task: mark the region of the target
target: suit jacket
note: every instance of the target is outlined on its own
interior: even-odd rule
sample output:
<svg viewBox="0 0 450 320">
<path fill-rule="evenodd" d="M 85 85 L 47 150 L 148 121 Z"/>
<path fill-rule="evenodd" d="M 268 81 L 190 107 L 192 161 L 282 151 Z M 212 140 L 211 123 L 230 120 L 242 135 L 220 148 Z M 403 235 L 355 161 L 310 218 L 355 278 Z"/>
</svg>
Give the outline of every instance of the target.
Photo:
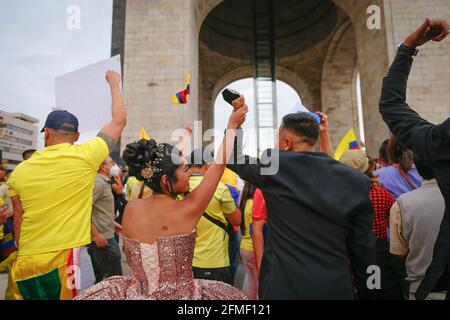
<svg viewBox="0 0 450 320">
<path fill-rule="evenodd" d="M 439 234 L 434 247 L 433 259 L 421 284 L 416 293 L 416 299 L 424 299 L 433 289 L 442 290 L 450 289 L 450 283 L 443 278 L 447 273 L 450 262 L 450 221 L 449 217 L 450 203 L 450 118 L 437 126 L 423 119 L 406 104 L 406 94 L 407 82 L 413 61 L 411 57 L 399 54 L 394 60 L 387 75 L 384 79 L 380 102 L 380 112 L 384 120 L 398 141 L 411 149 L 433 168 L 436 179 L 445 200 L 446 208 Z M 446 282 L 442 289 L 442 279 Z M 434 288 L 439 283 L 439 288 Z"/>
<path fill-rule="evenodd" d="M 268 218 L 267 222 L 268 230 L 267 240 L 261 268 L 260 291 L 260 299 L 353 299 L 352 270 L 355 274 L 357 288 L 361 293 L 366 287 L 367 267 L 374 263 L 375 251 L 375 238 L 371 230 L 373 219 L 372 208 L 369 197 L 370 181 L 366 176 L 341 164 L 323 153 L 303 152 L 290 152 L 267 149 L 260 161 L 241 154 L 242 130 L 239 128 L 235 146 L 233 162 L 227 166 L 243 179 L 261 188 L 266 203 Z M 271 167 L 278 159 L 279 169 L 276 174 L 264 175 L 264 171 Z"/>
</svg>

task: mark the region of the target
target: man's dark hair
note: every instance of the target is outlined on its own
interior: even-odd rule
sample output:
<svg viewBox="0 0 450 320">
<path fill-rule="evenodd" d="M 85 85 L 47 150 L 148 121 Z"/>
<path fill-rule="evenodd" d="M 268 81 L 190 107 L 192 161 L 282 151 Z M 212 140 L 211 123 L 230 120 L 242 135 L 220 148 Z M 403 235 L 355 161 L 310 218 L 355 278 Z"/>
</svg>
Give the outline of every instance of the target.
<svg viewBox="0 0 450 320">
<path fill-rule="evenodd" d="M 198 148 L 193 151 L 192 151 L 188 160 L 188 164 L 189 163 L 191 167 L 201 168 L 205 165 L 212 162 L 214 160 L 214 156 L 213 151 L 205 148 Z"/>
<path fill-rule="evenodd" d="M 289 130 L 296 134 L 298 136 L 304 138 L 304 141 L 312 145 L 316 144 L 319 134 L 319 126 L 316 120 L 310 115 L 304 112 L 296 113 L 289 114 L 283 117 L 282 122 L 282 128 Z"/>
<path fill-rule="evenodd" d="M 26 160 L 30 158 L 35 151 L 36 153 L 36 150 L 34 149 L 27 149 L 29 150 L 25 150 L 22 154 L 23 160 Z"/>
<path fill-rule="evenodd" d="M 416 168 L 419 174 L 422 178 L 426 180 L 430 180 L 435 178 L 435 175 L 433 170 L 431 166 L 430 166 L 424 161 L 416 154 L 414 154 L 413 159 Z"/>
</svg>

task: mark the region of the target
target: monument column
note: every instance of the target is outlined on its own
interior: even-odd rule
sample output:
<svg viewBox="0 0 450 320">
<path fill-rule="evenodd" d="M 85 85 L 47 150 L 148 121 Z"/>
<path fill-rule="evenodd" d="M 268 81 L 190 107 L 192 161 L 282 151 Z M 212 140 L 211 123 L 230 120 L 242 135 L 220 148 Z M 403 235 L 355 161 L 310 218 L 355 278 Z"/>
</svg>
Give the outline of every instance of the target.
<svg viewBox="0 0 450 320">
<path fill-rule="evenodd" d="M 124 95 L 128 108 L 128 123 L 122 136 L 122 150 L 127 143 L 138 139 L 140 127 L 144 128 L 150 136 L 160 142 L 175 142 L 170 140 L 173 130 L 186 127 L 187 122 L 197 119 L 198 107 L 197 103 L 198 81 L 198 29 L 195 8 L 191 0 L 163 0 L 159 1 L 137 0 L 127 0 L 126 5 L 126 12 L 124 54 Z M 184 88 L 188 70 L 191 74 L 191 94 L 188 98 L 189 103 L 185 105 L 172 105 L 171 99 L 174 94 Z"/>
</svg>

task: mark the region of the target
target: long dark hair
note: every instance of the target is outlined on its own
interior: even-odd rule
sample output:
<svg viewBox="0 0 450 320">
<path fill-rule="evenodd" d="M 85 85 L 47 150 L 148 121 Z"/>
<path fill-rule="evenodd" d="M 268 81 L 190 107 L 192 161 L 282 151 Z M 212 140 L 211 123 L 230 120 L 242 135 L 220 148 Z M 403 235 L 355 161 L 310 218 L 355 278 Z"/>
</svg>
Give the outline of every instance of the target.
<svg viewBox="0 0 450 320">
<path fill-rule="evenodd" d="M 401 171 L 407 174 L 411 169 L 413 165 L 413 155 L 412 151 L 403 146 L 393 137 L 391 137 L 388 144 L 388 150 L 390 159 L 393 163 L 398 165 Z"/>
<path fill-rule="evenodd" d="M 248 200 L 253 199 L 254 193 L 256 189 L 256 187 L 252 184 L 246 181 L 242 192 L 242 196 L 239 204 L 239 208 L 241 212 L 242 216 L 241 225 L 240 224 L 241 234 L 245 234 L 246 230 L 245 225 L 245 210 L 246 204 Z"/>
<path fill-rule="evenodd" d="M 161 178 L 166 174 L 167 184 L 167 189 L 172 195 L 176 195 L 173 189 L 173 183 L 177 182 L 175 173 L 176 169 L 181 165 L 181 152 L 175 147 L 167 143 L 157 144 L 154 139 L 148 140 L 143 139 L 136 142 L 128 144 L 122 155 L 123 160 L 125 161 L 129 168 L 129 176 L 134 176 L 140 181 L 144 181 L 145 185 L 156 192 L 162 193 Z M 142 169 L 147 168 L 151 164 L 154 169 L 156 169 L 151 178 L 146 178 L 141 174 L 143 173 Z"/>
</svg>

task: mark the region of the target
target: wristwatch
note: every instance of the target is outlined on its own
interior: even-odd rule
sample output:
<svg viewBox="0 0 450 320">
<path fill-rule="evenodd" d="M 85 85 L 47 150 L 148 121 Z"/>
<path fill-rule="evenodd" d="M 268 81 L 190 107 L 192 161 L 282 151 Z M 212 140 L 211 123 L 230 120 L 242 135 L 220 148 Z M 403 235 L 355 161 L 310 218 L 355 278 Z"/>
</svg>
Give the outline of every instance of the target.
<svg viewBox="0 0 450 320">
<path fill-rule="evenodd" d="M 397 54 L 402 53 L 412 57 L 413 56 L 417 56 L 417 55 L 419 51 L 417 48 L 414 48 L 404 45 L 402 42 L 398 47 L 396 52 Z"/>
</svg>

